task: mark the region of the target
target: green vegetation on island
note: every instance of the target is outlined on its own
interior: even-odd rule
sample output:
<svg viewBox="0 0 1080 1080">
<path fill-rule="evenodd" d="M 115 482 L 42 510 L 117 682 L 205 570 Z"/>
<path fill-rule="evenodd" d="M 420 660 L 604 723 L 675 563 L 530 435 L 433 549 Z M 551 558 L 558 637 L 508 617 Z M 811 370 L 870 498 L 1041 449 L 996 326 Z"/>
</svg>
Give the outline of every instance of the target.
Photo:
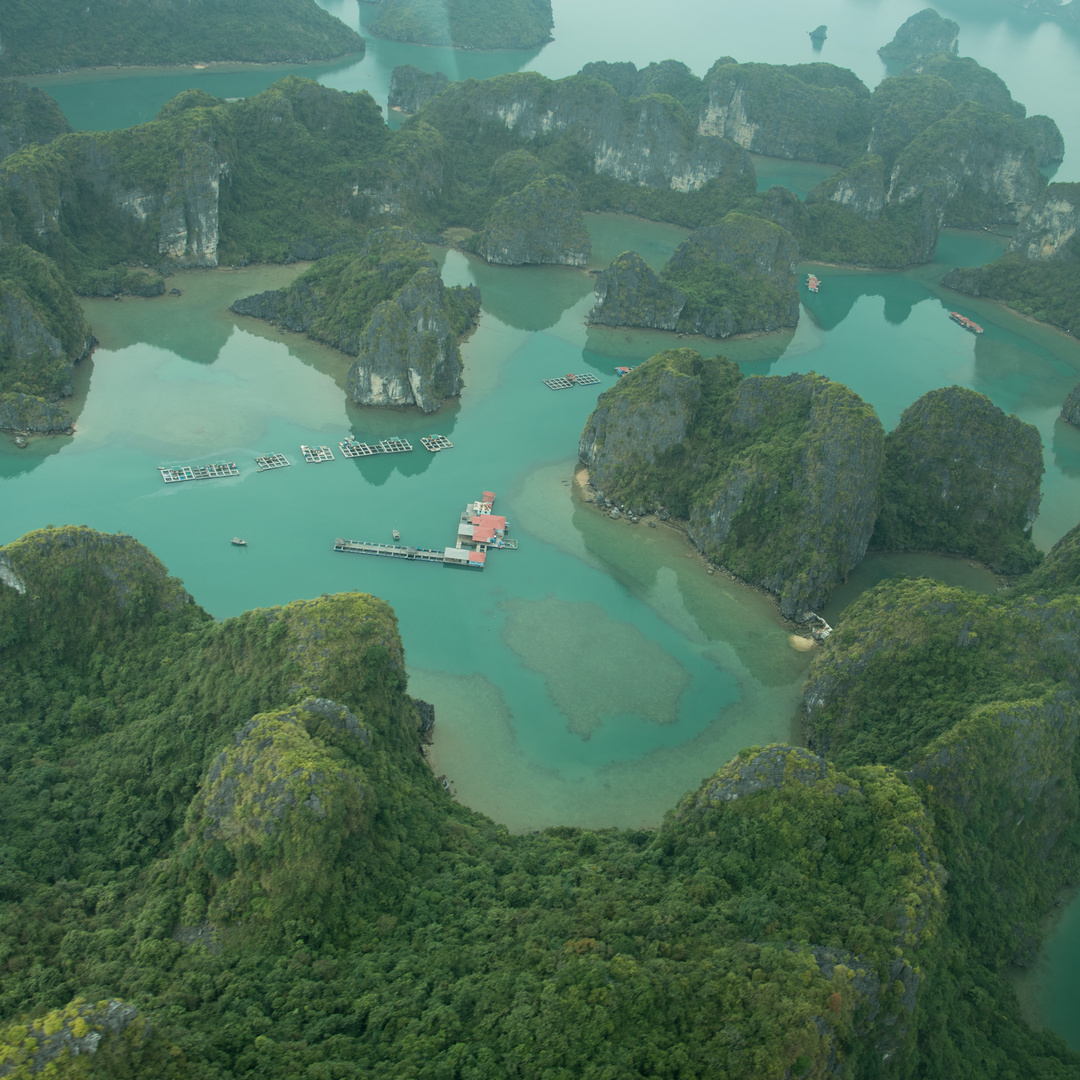
<svg viewBox="0 0 1080 1080">
<path fill-rule="evenodd" d="M 492 209 L 482 229 L 468 240 L 465 246 L 489 262 L 503 265 L 550 264 L 584 267 L 588 264 L 592 248 L 591 240 L 583 218 L 581 200 L 576 187 L 563 176 L 553 175 L 536 180 L 498 201 Z"/>
<path fill-rule="evenodd" d="M 943 284 L 962 293 L 995 299 L 1023 314 L 1059 327 L 1073 334 L 1080 334 L 1080 241 L 1076 232 L 1080 225 L 1080 184 L 1050 184 L 1019 226 L 1006 254 L 986 266 L 953 269 L 943 279 Z"/>
<path fill-rule="evenodd" d="M 1038 510 L 1043 463 L 1041 438 L 1036 428 L 1002 412 L 985 395 L 957 386 L 929 392 L 905 410 L 897 427 L 886 436 L 882 484 L 882 506 L 871 544 L 885 550 L 932 550 L 970 555 L 998 570 L 1013 575 L 1029 571 L 1041 558 L 1029 535 Z"/>
<path fill-rule="evenodd" d="M 2 25 L 3 49 L 0 53 L 0 76 L 22 75 L 108 65 L 172 65 L 214 61 L 297 62 L 328 59 L 364 51 L 364 41 L 359 35 L 312 0 L 191 0 L 179 6 L 160 0 L 101 0 L 89 5 L 79 0 L 57 0 L 46 7 L 31 0 L 5 0 Z"/>
<path fill-rule="evenodd" d="M 521 837 L 450 801 L 419 752 L 424 711 L 407 696 L 402 646 L 389 607 L 371 597 L 345 593 L 214 623 L 133 539 L 70 528 L 33 533 L 1 550 L 0 777 L 6 816 L 0 947 L 6 972 L 0 991 L 0 1066 L 30 1072 L 47 1063 L 56 1077 L 141 1075 L 225 1077 L 459 1075 L 681 1077 L 828 1076 L 840 1062 L 858 1076 L 887 1055 L 913 1076 L 922 1032 L 940 1021 L 922 1002 L 936 993 L 947 888 L 933 822 L 903 777 L 878 765 L 841 770 L 805 751 L 782 746 L 746 749 L 681 801 L 657 831 L 554 829 Z M 77 1040 L 96 1034 L 95 1052 L 71 1055 Z"/>
<path fill-rule="evenodd" d="M 657 276 L 633 251 L 621 254 L 596 280 L 597 301 L 587 320 L 592 324 L 647 327 L 722 338 L 737 334 L 795 327 L 799 310 L 797 280 L 798 246 L 791 234 L 779 225 L 755 215 L 729 213 L 715 226 L 696 230 L 679 246 Z"/>
<path fill-rule="evenodd" d="M 581 436 L 579 454 L 604 505 L 615 503 L 636 514 L 663 512 L 685 521 L 688 538 L 710 559 L 777 596 L 783 613 L 791 618 L 817 606 L 863 557 L 877 514 L 884 432 L 874 410 L 846 387 L 815 374 L 743 378 L 734 363 L 724 358 L 704 359 L 691 348 L 659 352 L 602 395 Z"/>
<path fill-rule="evenodd" d="M 925 57 L 943 54 L 955 56 L 958 50 L 959 26 L 954 20 L 944 18 L 932 8 L 927 8 L 909 17 L 897 31 L 892 41 L 878 49 L 879 56 L 888 64 L 911 64 Z"/>
<path fill-rule="evenodd" d="M 22 244 L 0 245 L 0 429 L 35 432 L 66 431 L 72 424 L 67 411 L 53 403 L 72 393 L 73 366 L 91 352 L 95 339 L 70 288 L 49 259 Z"/>
<path fill-rule="evenodd" d="M 550 0 L 382 0 L 378 17 L 368 28 L 375 36 L 416 44 L 449 46 L 466 49 L 530 49 L 550 42 L 553 19 Z"/>
</svg>

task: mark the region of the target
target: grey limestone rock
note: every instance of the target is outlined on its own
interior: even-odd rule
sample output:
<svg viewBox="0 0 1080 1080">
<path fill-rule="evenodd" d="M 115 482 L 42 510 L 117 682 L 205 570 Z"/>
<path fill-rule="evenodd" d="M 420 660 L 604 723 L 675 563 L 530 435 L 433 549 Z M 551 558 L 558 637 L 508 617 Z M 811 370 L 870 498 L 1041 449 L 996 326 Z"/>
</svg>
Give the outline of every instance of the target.
<svg viewBox="0 0 1080 1080">
<path fill-rule="evenodd" d="M 1080 221 L 1080 183 L 1056 183 L 1046 188 L 1029 212 L 1019 224 L 1009 249 L 1029 261 L 1038 262 L 1075 260 L 1077 257 L 1075 239 Z"/>
<path fill-rule="evenodd" d="M 959 25 L 951 19 L 944 18 L 932 8 L 927 8 L 909 17 L 897 31 L 892 41 L 878 50 L 879 56 L 888 63 L 909 64 L 927 56 L 943 53 L 953 55 L 958 54 Z"/>
<path fill-rule="evenodd" d="M 490 263 L 502 265 L 551 264 L 585 267 L 591 255 L 591 240 L 585 226 L 580 197 L 575 186 L 563 176 L 553 175 L 532 182 L 520 191 L 499 200 L 492 209 L 484 226 L 474 239 L 473 249 Z"/>
<path fill-rule="evenodd" d="M 772 331 L 797 326 L 799 314 L 797 270 L 799 257 L 798 241 L 784 229 L 763 217 L 731 212 L 719 224 L 696 230 L 678 247 L 662 271 L 663 280 L 689 294 L 694 285 L 703 286 L 704 299 L 688 301 L 681 312 L 677 327 L 678 331 L 722 338 L 737 334 Z"/>
<path fill-rule="evenodd" d="M 449 108 L 476 121 L 500 124 L 529 142 L 540 137 L 569 133 L 591 159 L 595 174 L 634 184 L 683 191 L 695 191 L 718 177 L 751 195 L 754 190 L 754 167 L 747 153 L 727 139 L 711 132 L 700 131 L 688 136 L 693 123 L 682 104 L 667 96 L 648 96 L 626 100 L 610 84 L 586 77 L 574 76 L 554 82 L 528 71 L 485 82 L 453 84 L 440 99 Z"/>
<path fill-rule="evenodd" d="M 0 431 L 11 431 L 30 434 L 69 434 L 73 424 L 71 413 L 62 405 L 36 396 L 19 393 L 0 394 Z"/>
<path fill-rule="evenodd" d="M 978 227 L 998 223 L 1017 223 L 1031 210 L 1046 184 L 1038 168 L 1034 149 L 1019 120 L 971 101 L 964 101 L 945 117 L 919 134 L 898 156 L 888 179 L 887 202 L 899 206 L 928 196 L 940 206 L 945 224 L 961 227 Z"/>
<path fill-rule="evenodd" d="M 1080 382 L 1070 392 L 1063 405 L 1062 416 L 1070 423 L 1080 428 Z"/>
<path fill-rule="evenodd" d="M 401 406 L 416 405 L 426 412 L 434 412 L 447 399 L 458 395 L 463 384 L 461 356 L 447 309 L 445 288 L 436 270 L 424 267 L 420 269 L 393 300 L 384 301 L 375 310 L 360 339 L 358 358 L 349 371 L 346 385 L 353 401 L 359 404 Z"/>
<path fill-rule="evenodd" d="M 830 201 L 848 207 L 865 220 L 877 220 L 881 215 L 885 202 L 884 179 L 884 166 L 881 158 L 875 155 L 867 155 L 841 172 L 819 184 L 806 195 L 807 206 L 817 202 Z"/>
<path fill-rule="evenodd" d="M 596 302 L 586 319 L 590 325 L 635 326 L 664 330 L 674 330 L 686 302 L 686 296 L 674 286 L 664 283 L 637 252 L 625 252 L 615 258 L 610 266 L 597 275 L 595 285 Z"/>
<path fill-rule="evenodd" d="M 728 58 L 717 61 L 703 79 L 706 98 L 698 117 L 699 134 L 725 137 L 749 151 L 781 158 L 839 163 L 850 158 L 853 151 L 864 149 L 869 129 L 869 90 L 850 73 L 826 64 L 801 65 L 793 68 L 764 64 L 739 64 Z"/>
<path fill-rule="evenodd" d="M 449 78 L 442 72 L 425 72 L 411 65 L 401 65 L 393 68 L 388 96 L 388 108 L 409 115 L 414 114 L 449 84 Z"/>
</svg>

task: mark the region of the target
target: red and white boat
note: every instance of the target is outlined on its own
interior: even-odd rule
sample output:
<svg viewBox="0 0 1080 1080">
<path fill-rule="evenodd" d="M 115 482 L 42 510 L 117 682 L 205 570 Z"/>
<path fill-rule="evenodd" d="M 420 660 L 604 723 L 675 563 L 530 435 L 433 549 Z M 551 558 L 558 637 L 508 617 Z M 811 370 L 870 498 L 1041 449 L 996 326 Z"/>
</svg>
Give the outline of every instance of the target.
<svg viewBox="0 0 1080 1080">
<path fill-rule="evenodd" d="M 983 334 L 983 328 L 972 320 L 956 311 L 949 312 L 949 318 L 964 328 L 976 334 Z"/>
</svg>

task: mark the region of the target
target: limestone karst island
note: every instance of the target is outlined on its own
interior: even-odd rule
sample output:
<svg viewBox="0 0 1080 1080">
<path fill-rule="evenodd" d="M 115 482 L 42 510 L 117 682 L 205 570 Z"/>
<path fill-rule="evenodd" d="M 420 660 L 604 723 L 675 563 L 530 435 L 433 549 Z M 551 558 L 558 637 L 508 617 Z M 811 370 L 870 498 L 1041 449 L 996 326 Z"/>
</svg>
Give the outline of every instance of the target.
<svg viewBox="0 0 1080 1080">
<path fill-rule="evenodd" d="M 5 0 L 0 18 L 0 1078 L 265 1080 L 1077 1080 L 1080 1076 L 1080 335 L 1080 42 L 1076 2 L 907 10 L 888 32 L 855 0 L 822 14 L 779 0 L 740 12 L 679 0 L 662 13 L 612 0 L 95 0 Z"/>
</svg>

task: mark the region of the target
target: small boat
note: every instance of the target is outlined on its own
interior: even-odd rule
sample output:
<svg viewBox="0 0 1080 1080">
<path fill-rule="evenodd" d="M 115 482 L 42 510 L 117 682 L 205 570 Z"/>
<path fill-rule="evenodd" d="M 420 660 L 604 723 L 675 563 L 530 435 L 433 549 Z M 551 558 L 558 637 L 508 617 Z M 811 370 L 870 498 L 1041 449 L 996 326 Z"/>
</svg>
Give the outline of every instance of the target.
<svg viewBox="0 0 1080 1080">
<path fill-rule="evenodd" d="M 949 318 L 964 328 L 976 334 L 983 334 L 983 328 L 972 320 L 965 316 L 955 311 L 949 311 Z"/>
<path fill-rule="evenodd" d="M 821 283 L 819 278 L 813 274 L 808 274 L 807 281 L 807 288 L 812 292 L 818 292 Z"/>
<path fill-rule="evenodd" d="M 233 537 L 231 541 L 232 545 L 237 546 L 247 546 L 248 543 L 246 539 L 244 539 L 237 537 Z"/>
<path fill-rule="evenodd" d="M 400 532 L 396 529 L 392 530 L 393 539 L 396 541 L 400 541 Z"/>
</svg>

